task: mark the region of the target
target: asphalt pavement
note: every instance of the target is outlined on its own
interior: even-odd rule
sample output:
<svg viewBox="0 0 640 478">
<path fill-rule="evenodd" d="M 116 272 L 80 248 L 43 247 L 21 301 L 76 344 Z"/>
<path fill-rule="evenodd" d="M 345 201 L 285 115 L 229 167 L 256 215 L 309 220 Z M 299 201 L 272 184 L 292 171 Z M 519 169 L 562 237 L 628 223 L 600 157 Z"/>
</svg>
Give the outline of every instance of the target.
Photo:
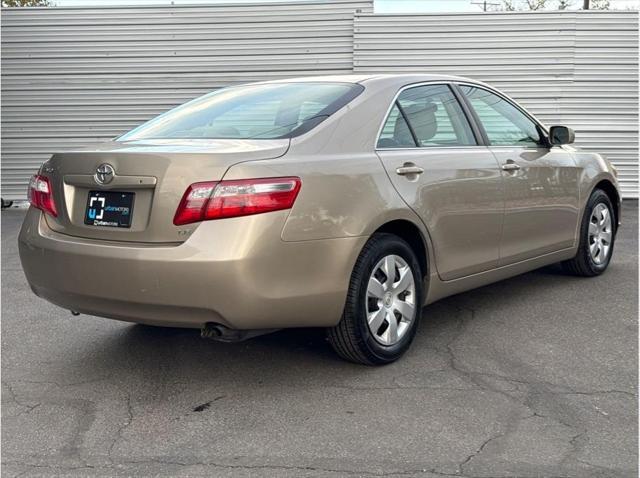
<svg viewBox="0 0 640 478">
<path fill-rule="evenodd" d="M 378 368 L 353 365 L 336 358 L 320 330 L 287 330 L 233 345 L 201 340 L 198 331 L 146 327 L 87 316 L 76 317 L 36 297 L 30 291 L 20 267 L 16 239 L 24 210 L 2 210 L 2 476 L 234 476 L 304 477 L 308 476 L 637 477 L 638 461 L 638 241 L 637 202 L 627 201 L 613 261 L 607 273 L 592 280 L 567 276 L 553 266 L 449 298 L 425 308 L 421 326 L 411 351 L 397 363 Z"/>
</svg>

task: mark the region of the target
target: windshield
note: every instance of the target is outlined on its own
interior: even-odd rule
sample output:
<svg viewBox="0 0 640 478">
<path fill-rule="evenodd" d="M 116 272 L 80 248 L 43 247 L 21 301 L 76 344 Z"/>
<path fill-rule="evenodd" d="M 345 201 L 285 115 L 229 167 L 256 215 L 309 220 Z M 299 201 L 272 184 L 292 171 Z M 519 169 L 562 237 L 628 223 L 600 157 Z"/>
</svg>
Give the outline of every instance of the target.
<svg viewBox="0 0 640 478">
<path fill-rule="evenodd" d="M 364 88 L 358 84 L 301 82 L 303 83 L 278 83 L 262 84 L 225 88 L 195 99 L 153 119 L 118 138 L 118 141 L 124 141 L 146 139 L 196 139 L 265 139 L 290 138 L 308 131 L 361 93 Z"/>
</svg>

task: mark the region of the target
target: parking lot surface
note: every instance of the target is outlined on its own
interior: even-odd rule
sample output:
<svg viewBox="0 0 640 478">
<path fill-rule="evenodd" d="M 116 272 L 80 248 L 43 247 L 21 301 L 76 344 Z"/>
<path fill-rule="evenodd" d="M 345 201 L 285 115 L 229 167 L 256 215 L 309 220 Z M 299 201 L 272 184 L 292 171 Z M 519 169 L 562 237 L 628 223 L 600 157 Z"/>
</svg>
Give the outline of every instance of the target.
<svg viewBox="0 0 640 478">
<path fill-rule="evenodd" d="M 76 317 L 32 295 L 20 267 L 16 239 L 24 211 L 2 211 L 2 476 L 311 476 L 612 477 L 637 476 L 638 254 L 637 202 L 627 201 L 611 268 L 602 276 L 591 279 L 569 277 L 553 266 L 441 301 L 426 308 L 418 335 L 409 353 L 397 363 L 379 368 L 352 365 L 335 357 L 320 330 L 285 330 L 235 345 L 201 340 L 198 331 L 146 327 L 86 316 Z"/>
</svg>

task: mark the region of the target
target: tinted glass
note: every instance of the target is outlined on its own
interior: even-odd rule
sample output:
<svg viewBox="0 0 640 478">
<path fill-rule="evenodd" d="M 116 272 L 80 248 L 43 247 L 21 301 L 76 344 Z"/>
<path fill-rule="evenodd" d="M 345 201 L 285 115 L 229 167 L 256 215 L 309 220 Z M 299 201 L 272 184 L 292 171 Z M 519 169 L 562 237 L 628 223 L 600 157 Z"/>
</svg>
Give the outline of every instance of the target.
<svg viewBox="0 0 640 478">
<path fill-rule="evenodd" d="M 414 146 L 413 138 L 405 120 L 405 117 L 412 128 L 420 147 L 465 146 L 476 144 L 472 130 L 458 102 L 448 86 L 444 85 L 428 85 L 407 89 L 399 95 L 397 102 L 398 107 L 394 107 L 385 124 L 378 146 L 383 147 L 401 147 Z M 404 115 L 399 114 L 401 108 Z"/>
<path fill-rule="evenodd" d="M 228 88 L 203 96 L 176 108 L 148 122 L 117 139 L 122 141 L 143 139 L 192 138 L 220 139 L 226 138 L 245 139 L 255 138 L 262 139 L 269 139 L 293 136 L 305 132 L 359 94 L 363 89 L 360 85 L 340 83 L 284 83 L 276 84 L 251 85 Z"/>
<path fill-rule="evenodd" d="M 540 136 L 535 123 L 517 108 L 509 102 L 497 95 L 481 88 L 466 86 L 461 86 L 462 91 L 470 101 L 484 127 L 491 145 L 511 145 L 534 146 L 540 143 Z"/>
<path fill-rule="evenodd" d="M 396 103 L 392 108 L 386 121 L 376 147 L 383 148 L 406 147 L 416 147 L 416 145 L 409 128 Z"/>
</svg>

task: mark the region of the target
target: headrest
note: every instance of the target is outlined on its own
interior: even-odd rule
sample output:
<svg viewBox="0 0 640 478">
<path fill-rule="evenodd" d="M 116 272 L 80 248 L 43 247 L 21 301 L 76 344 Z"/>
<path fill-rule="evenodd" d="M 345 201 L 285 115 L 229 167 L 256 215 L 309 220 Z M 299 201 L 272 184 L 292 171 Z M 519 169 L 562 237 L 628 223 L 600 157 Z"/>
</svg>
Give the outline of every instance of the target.
<svg viewBox="0 0 640 478">
<path fill-rule="evenodd" d="M 408 147 L 415 146 L 415 143 L 410 131 L 402 115 L 398 114 L 395 122 L 393 139 L 397 142 L 398 146 Z"/>
<path fill-rule="evenodd" d="M 430 102 L 422 104 L 415 103 L 402 108 L 412 126 L 419 141 L 427 141 L 435 136 L 437 129 L 437 122 L 435 114 L 438 108 L 436 104 Z M 400 115 L 395 126 L 394 137 L 399 138 L 410 137 L 410 132 Z"/>
<path fill-rule="evenodd" d="M 403 108 L 405 114 L 409 115 L 413 115 L 422 113 L 423 114 L 427 114 L 431 113 L 435 114 L 438 108 L 435 103 L 428 102 L 423 104 L 415 103 L 407 106 Z"/>
</svg>

